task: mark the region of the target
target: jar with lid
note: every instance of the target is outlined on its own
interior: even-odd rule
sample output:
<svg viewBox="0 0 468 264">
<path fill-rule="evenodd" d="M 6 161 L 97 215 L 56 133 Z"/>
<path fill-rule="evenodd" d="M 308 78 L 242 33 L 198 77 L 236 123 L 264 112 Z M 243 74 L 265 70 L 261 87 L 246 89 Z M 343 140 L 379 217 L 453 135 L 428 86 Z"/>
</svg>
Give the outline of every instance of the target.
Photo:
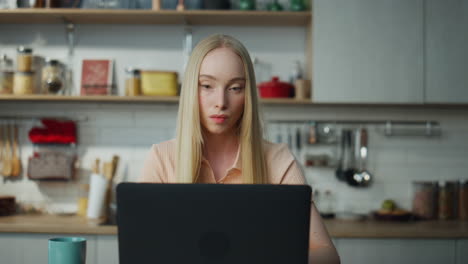
<svg viewBox="0 0 468 264">
<path fill-rule="evenodd" d="M 458 203 L 458 218 L 461 220 L 468 220 L 468 180 L 461 180 L 459 184 Z"/>
<path fill-rule="evenodd" d="M 441 220 L 453 219 L 454 217 L 455 194 L 456 190 L 456 184 L 452 182 L 439 181 L 439 185 L 438 206 L 439 204 L 438 213 L 438 218 Z"/>
<path fill-rule="evenodd" d="M 33 50 L 29 48 L 23 46 L 19 46 L 17 50 L 17 71 L 24 72 L 28 72 L 32 71 L 32 66 L 33 54 L 32 56 Z"/>
<path fill-rule="evenodd" d="M 136 96 L 141 95 L 141 79 L 140 70 L 130 67 L 129 67 L 124 70 L 126 71 L 125 92 L 126 96 Z"/>
<path fill-rule="evenodd" d="M 41 87 L 42 93 L 51 94 L 57 94 L 63 91 L 63 84 L 64 84 L 62 68 L 59 61 L 54 59 L 46 58 L 45 61 L 45 65 L 42 71 Z"/>
<path fill-rule="evenodd" d="M 431 219 L 435 219 L 436 215 L 437 201 L 437 182 L 413 182 L 413 189 L 414 193 L 413 197 L 412 208 L 413 214 L 419 218 L 428 220 Z"/>
<path fill-rule="evenodd" d="M 13 64 L 11 59 L 9 58 L 8 58 L 5 54 L 0 57 L 0 94 L 11 94 L 13 91 Z"/>
<path fill-rule="evenodd" d="M 35 73 L 33 72 L 18 72 L 18 71 L 14 73 L 13 86 L 13 94 L 18 95 L 22 95 L 33 94 L 34 86 L 34 79 Z"/>
</svg>

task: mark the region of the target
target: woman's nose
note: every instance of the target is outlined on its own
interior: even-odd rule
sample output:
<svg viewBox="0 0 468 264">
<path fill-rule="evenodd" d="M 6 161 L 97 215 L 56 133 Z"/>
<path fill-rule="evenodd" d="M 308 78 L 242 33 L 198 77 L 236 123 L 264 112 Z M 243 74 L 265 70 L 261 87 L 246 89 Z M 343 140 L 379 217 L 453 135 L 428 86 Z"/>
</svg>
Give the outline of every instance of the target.
<svg viewBox="0 0 468 264">
<path fill-rule="evenodd" d="M 225 90 L 226 89 L 217 89 L 216 95 L 215 101 L 216 99 L 216 107 L 221 109 L 225 109 L 227 106 L 227 100 L 226 96 L 227 94 Z"/>
</svg>

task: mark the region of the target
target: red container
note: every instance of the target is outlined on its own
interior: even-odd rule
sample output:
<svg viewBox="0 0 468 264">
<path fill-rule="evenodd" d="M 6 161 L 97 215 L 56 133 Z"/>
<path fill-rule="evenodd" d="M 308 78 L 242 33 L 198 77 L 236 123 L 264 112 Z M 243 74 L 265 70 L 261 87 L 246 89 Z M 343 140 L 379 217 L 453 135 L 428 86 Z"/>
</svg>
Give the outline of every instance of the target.
<svg viewBox="0 0 468 264">
<path fill-rule="evenodd" d="M 261 98 L 284 98 L 291 97 L 293 94 L 294 88 L 291 84 L 284 82 L 279 81 L 279 77 L 275 76 L 274 76 L 271 81 L 267 82 L 260 83 L 258 86 Z"/>
</svg>

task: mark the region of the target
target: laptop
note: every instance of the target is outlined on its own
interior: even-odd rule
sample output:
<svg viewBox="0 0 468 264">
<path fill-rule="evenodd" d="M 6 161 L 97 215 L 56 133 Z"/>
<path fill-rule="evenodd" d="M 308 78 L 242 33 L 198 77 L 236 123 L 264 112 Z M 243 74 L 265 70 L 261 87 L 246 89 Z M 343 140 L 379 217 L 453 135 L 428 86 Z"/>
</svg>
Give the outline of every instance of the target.
<svg viewBox="0 0 468 264">
<path fill-rule="evenodd" d="M 286 264 L 307 264 L 308 252 L 311 188 L 303 185 L 259 185 L 183 184 L 123 183 L 117 186 L 117 220 L 120 264 L 148 263 L 167 264 L 203 264 L 207 263 L 226 264 Z"/>
</svg>

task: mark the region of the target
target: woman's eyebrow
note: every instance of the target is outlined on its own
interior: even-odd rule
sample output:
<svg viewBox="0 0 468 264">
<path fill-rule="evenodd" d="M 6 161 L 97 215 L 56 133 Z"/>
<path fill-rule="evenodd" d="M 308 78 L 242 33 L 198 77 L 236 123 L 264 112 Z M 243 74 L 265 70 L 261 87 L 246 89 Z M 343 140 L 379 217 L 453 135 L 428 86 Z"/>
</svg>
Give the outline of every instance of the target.
<svg viewBox="0 0 468 264">
<path fill-rule="evenodd" d="M 203 75 L 199 75 L 199 78 L 203 77 L 215 80 L 217 80 L 217 78 L 211 75 L 201 74 Z M 232 79 L 228 82 L 239 81 L 243 81 L 247 80 L 243 77 L 236 77 Z"/>
</svg>

